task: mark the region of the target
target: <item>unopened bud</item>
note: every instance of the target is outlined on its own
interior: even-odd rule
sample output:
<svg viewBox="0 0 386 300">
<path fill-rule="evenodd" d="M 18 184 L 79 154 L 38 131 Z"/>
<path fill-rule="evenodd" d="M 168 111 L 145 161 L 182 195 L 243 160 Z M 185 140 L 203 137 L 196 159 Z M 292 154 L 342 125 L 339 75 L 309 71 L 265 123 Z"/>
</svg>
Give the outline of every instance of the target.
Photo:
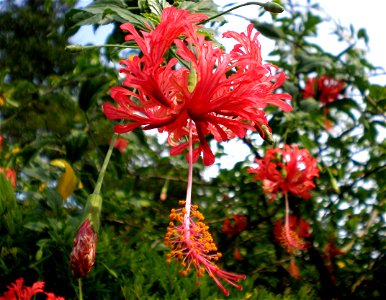
<svg viewBox="0 0 386 300">
<path fill-rule="evenodd" d="M 94 264 L 96 255 L 96 246 L 98 238 L 96 233 L 93 228 L 89 220 L 90 219 L 86 219 L 80 227 L 74 240 L 74 246 L 70 258 L 70 267 L 75 278 L 86 277 L 92 268 Z"/>
<path fill-rule="evenodd" d="M 284 11 L 284 9 L 280 4 L 273 2 L 266 2 L 263 7 L 266 11 L 273 13 L 280 13 Z"/>
<path fill-rule="evenodd" d="M 261 127 L 264 133 L 264 136 L 262 136 L 265 141 L 271 145 L 274 143 L 273 137 L 271 132 L 268 127 L 269 126 L 263 125 L 261 125 Z"/>
<path fill-rule="evenodd" d="M 84 48 L 83 46 L 79 45 L 68 45 L 65 47 L 65 51 L 73 53 L 82 52 Z"/>
</svg>

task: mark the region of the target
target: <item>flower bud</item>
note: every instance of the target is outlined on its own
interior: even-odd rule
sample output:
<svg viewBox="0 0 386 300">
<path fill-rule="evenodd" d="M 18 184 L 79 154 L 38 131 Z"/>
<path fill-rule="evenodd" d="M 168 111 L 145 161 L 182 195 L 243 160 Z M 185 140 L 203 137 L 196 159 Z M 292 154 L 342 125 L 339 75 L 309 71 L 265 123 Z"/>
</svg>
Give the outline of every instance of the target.
<svg viewBox="0 0 386 300">
<path fill-rule="evenodd" d="M 268 144 L 272 145 L 274 142 L 272 134 L 268 127 L 269 126 L 263 125 L 261 125 L 261 127 L 264 133 L 263 138 Z"/>
<path fill-rule="evenodd" d="M 80 227 L 74 240 L 74 246 L 70 258 L 70 267 L 75 278 L 86 277 L 90 271 L 94 264 L 96 255 L 97 234 L 94 230 L 89 220 L 90 219 L 86 219 Z"/>
<path fill-rule="evenodd" d="M 280 4 L 273 2 L 266 2 L 263 7 L 266 11 L 273 13 L 280 13 L 284 11 L 284 9 Z"/>
</svg>

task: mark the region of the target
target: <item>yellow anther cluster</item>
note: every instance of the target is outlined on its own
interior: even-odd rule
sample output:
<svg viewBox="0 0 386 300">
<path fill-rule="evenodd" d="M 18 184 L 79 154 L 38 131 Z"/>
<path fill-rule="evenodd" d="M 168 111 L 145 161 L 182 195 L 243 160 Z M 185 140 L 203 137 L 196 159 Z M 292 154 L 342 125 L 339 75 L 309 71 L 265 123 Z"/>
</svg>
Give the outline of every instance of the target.
<svg viewBox="0 0 386 300">
<path fill-rule="evenodd" d="M 187 275 L 191 269 L 191 264 L 195 267 L 197 276 L 202 277 L 205 273 L 205 265 L 209 264 L 213 265 L 222 255 L 218 252 L 212 236 L 209 232 L 209 228 L 203 221 L 205 218 L 202 213 L 198 211 L 198 205 L 192 205 L 191 210 L 188 227 L 185 223 L 184 225 L 186 210 L 185 208 L 176 209 L 172 209 L 169 217 L 171 221 L 168 227 L 164 242 L 171 250 L 166 260 L 169 264 L 173 258 L 181 262 L 181 266 L 185 269 L 179 273 L 182 275 Z M 180 201 L 180 205 L 184 205 L 186 201 Z"/>
<path fill-rule="evenodd" d="M 280 240 L 281 244 L 286 248 L 289 253 L 293 253 L 297 250 L 306 250 L 308 246 L 308 243 L 301 239 L 297 233 L 290 229 L 287 233 L 287 229 L 283 226 Z"/>
</svg>

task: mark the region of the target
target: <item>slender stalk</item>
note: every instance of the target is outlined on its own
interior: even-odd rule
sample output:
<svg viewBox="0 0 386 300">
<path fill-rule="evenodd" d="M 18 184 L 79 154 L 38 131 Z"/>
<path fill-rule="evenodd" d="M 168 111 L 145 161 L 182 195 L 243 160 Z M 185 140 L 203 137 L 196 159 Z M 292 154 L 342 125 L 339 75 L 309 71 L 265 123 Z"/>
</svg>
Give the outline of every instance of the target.
<svg viewBox="0 0 386 300">
<path fill-rule="evenodd" d="M 288 193 L 286 192 L 284 193 L 285 199 L 285 231 L 286 237 L 288 241 L 291 241 L 290 229 L 289 218 L 289 208 Z"/>
<path fill-rule="evenodd" d="M 109 148 L 99 174 L 95 188 L 93 194 L 99 195 L 101 190 L 101 188 L 106 170 L 112 153 L 114 146 L 116 140 L 118 136 L 119 135 L 115 133 L 112 138 Z"/>
<path fill-rule="evenodd" d="M 189 166 L 188 171 L 188 181 L 186 194 L 185 205 L 185 209 L 186 211 L 184 217 L 184 221 L 185 233 L 186 241 L 189 242 L 190 240 L 190 215 L 192 195 L 193 173 L 193 148 L 192 127 L 192 120 L 189 120 L 189 138 L 188 159 Z"/>
<path fill-rule="evenodd" d="M 232 11 L 236 9 L 240 8 L 244 6 L 253 5 L 257 5 L 262 6 L 265 4 L 261 2 L 248 2 L 243 4 L 237 5 L 221 13 L 210 18 L 204 20 L 197 24 L 205 24 L 207 22 L 217 18 L 223 15 L 227 14 Z"/>
<path fill-rule="evenodd" d="M 82 278 L 79 278 L 78 280 L 79 296 L 79 300 L 83 300 L 82 284 Z"/>
</svg>

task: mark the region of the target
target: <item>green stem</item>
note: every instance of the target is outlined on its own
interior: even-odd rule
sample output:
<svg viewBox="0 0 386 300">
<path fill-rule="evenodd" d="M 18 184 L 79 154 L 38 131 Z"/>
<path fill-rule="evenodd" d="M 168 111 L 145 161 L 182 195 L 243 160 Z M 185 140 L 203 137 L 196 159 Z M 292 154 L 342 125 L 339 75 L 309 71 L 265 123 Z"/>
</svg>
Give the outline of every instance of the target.
<svg viewBox="0 0 386 300">
<path fill-rule="evenodd" d="M 82 284 L 82 278 L 79 278 L 78 280 L 79 296 L 79 300 L 83 300 Z"/>
<path fill-rule="evenodd" d="M 128 49 L 129 48 L 138 48 L 138 46 L 134 44 L 129 46 L 130 45 L 112 44 L 107 44 L 103 45 L 92 45 L 88 46 L 76 45 L 68 45 L 65 47 L 65 51 L 74 53 L 81 52 L 84 50 L 95 49 L 103 48 L 107 47 L 122 48 Z"/>
<path fill-rule="evenodd" d="M 119 135 L 115 133 L 112 138 L 111 141 L 109 148 L 99 174 L 95 188 L 93 194 L 99 195 L 101 190 L 101 188 L 106 170 L 109 163 L 110 158 L 114 147 L 115 142 L 118 136 Z"/>
<path fill-rule="evenodd" d="M 260 2 L 248 2 L 246 3 L 242 3 L 244 4 L 237 5 L 219 14 L 204 20 L 198 23 L 199 25 L 204 24 L 223 15 L 227 14 L 232 11 L 245 6 L 253 5 L 257 5 L 265 8 L 268 2 L 264 3 Z M 276 4 L 279 6 L 281 5 Z"/>
<path fill-rule="evenodd" d="M 119 44 L 106 44 L 104 45 L 97 45 L 85 46 L 81 46 L 85 49 L 99 48 L 106 47 L 111 47 L 128 48 L 132 48 L 132 46 L 123 45 Z"/>
</svg>

